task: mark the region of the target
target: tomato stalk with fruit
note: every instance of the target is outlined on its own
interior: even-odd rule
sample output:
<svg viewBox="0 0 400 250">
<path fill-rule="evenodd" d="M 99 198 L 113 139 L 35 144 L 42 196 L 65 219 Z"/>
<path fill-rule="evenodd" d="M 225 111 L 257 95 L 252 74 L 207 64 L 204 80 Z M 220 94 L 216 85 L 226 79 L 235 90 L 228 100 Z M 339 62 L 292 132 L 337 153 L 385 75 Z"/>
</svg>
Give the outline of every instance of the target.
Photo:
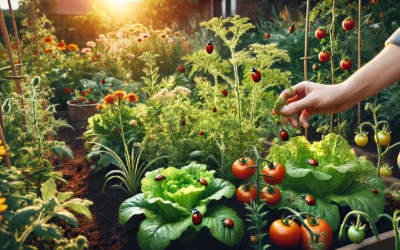
<svg viewBox="0 0 400 250">
<path fill-rule="evenodd" d="M 373 104 L 369 103 L 365 106 L 365 110 L 369 111 L 373 114 L 373 118 L 374 122 L 373 123 L 369 122 L 365 122 L 359 125 L 359 130 L 362 131 L 365 126 L 369 126 L 373 130 L 374 134 L 374 140 L 377 147 L 378 156 L 377 171 L 377 175 L 389 176 L 391 169 L 386 168 L 382 168 L 383 166 L 383 160 L 385 155 L 392 149 L 400 145 L 400 141 L 390 146 L 391 137 L 388 131 L 389 126 L 388 122 L 384 120 L 382 121 L 378 121 L 377 116 L 377 112 L 379 111 L 380 105 L 377 106 Z M 365 134 L 363 135 L 361 131 L 360 134 L 355 137 L 357 145 L 366 145 L 369 138 L 365 139 Z M 384 151 L 382 147 L 387 147 Z"/>
<path fill-rule="evenodd" d="M 365 238 L 365 225 L 362 225 L 362 223 L 361 219 L 364 218 L 364 220 L 368 221 L 371 226 L 371 228 L 376 238 L 379 240 L 379 235 L 375 225 L 374 222 L 369 215 L 363 212 L 355 210 L 348 213 L 345 217 L 341 225 L 339 233 L 339 239 L 344 239 L 346 235 L 346 228 L 348 227 L 347 231 L 347 236 L 350 240 L 352 242 L 356 244 L 360 244 Z M 348 226 L 348 221 L 351 217 L 352 216 L 356 216 L 356 223 L 351 223 L 351 226 Z"/>
<path fill-rule="evenodd" d="M 400 210 L 396 210 L 393 215 L 393 217 L 385 213 L 380 215 L 380 218 L 385 218 L 392 222 L 393 229 L 395 236 L 395 249 L 400 249 L 400 239 L 398 222 L 400 219 Z"/>
</svg>

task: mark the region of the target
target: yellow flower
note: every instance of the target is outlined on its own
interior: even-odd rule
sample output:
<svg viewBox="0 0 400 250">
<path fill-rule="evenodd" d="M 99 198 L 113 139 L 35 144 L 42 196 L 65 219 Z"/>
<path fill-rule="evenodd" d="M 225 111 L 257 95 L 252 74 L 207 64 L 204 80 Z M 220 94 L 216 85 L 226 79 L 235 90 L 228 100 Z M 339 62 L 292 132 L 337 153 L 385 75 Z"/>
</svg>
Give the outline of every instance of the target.
<svg viewBox="0 0 400 250">
<path fill-rule="evenodd" d="M 118 90 L 114 92 L 115 97 L 118 99 L 123 99 L 125 97 L 126 93 L 127 92 L 120 90 Z"/>
<path fill-rule="evenodd" d="M 59 42 L 56 44 L 58 50 L 66 50 L 66 43 L 63 41 Z"/>
<path fill-rule="evenodd" d="M 67 48 L 69 49 L 67 50 L 74 51 L 78 51 L 79 49 L 79 47 L 75 44 L 69 44 Z"/>
<path fill-rule="evenodd" d="M 47 37 L 42 38 L 42 41 L 47 44 L 52 44 L 53 42 L 53 38 L 51 36 L 47 36 Z"/>
</svg>

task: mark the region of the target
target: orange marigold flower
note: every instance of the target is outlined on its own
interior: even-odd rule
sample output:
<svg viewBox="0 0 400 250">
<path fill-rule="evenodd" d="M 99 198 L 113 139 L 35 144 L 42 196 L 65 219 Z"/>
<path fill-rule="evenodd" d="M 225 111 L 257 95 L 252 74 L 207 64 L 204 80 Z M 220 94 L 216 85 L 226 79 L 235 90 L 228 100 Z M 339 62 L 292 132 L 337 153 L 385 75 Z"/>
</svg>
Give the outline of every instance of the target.
<svg viewBox="0 0 400 250">
<path fill-rule="evenodd" d="M 62 50 L 66 50 L 66 46 L 67 47 L 65 42 L 64 41 L 60 41 L 62 42 L 58 42 L 57 45 L 56 43 L 57 49 Z"/>
<path fill-rule="evenodd" d="M 75 44 L 69 44 L 68 46 L 68 50 L 73 51 L 78 51 L 79 49 L 79 47 Z"/>
<path fill-rule="evenodd" d="M 104 108 L 104 105 L 103 104 L 99 104 L 95 107 L 100 110 Z"/>
<path fill-rule="evenodd" d="M 115 97 L 118 99 L 123 99 L 125 97 L 126 93 L 127 92 L 120 90 L 118 90 L 114 92 Z"/>
<path fill-rule="evenodd" d="M 138 97 L 135 93 L 130 93 L 126 95 L 125 98 L 127 100 L 132 103 L 136 103 L 137 102 L 139 98 Z"/>
<path fill-rule="evenodd" d="M 47 44 L 52 44 L 53 42 L 53 38 L 50 36 L 48 36 L 43 38 L 42 37 L 42 41 L 46 43 Z"/>
<path fill-rule="evenodd" d="M 49 54 L 53 51 L 50 49 L 46 49 L 43 51 L 47 54 Z"/>
<path fill-rule="evenodd" d="M 114 94 L 110 94 L 108 95 L 104 98 L 104 102 L 107 104 L 114 104 L 116 100 L 116 98 Z"/>
<path fill-rule="evenodd" d="M 161 33 L 159 37 L 162 39 L 166 39 L 167 37 L 167 35 L 163 33 Z"/>
</svg>

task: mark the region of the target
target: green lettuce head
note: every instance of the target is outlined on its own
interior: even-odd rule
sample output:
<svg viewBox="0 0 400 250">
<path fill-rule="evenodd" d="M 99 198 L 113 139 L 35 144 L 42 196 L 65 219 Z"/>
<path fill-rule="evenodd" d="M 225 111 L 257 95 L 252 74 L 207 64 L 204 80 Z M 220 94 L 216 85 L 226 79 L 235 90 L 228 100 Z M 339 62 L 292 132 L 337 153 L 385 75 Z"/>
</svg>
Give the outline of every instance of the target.
<svg viewBox="0 0 400 250">
<path fill-rule="evenodd" d="M 282 198 L 280 203 L 275 206 L 276 208 L 283 207 L 289 207 L 296 208 L 303 212 L 309 212 L 318 215 L 329 223 L 334 231 L 338 228 L 340 219 L 338 205 L 343 206 L 348 206 L 353 210 L 358 210 L 369 214 L 373 220 L 377 221 L 380 213 L 382 213 L 384 208 L 384 190 L 385 186 L 383 181 L 380 177 L 375 175 L 376 170 L 372 162 L 357 157 L 353 150 L 342 136 L 334 134 L 329 134 L 322 139 L 324 140 L 312 144 L 303 137 L 294 137 L 282 145 L 276 145 L 271 148 L 268 158 L 272 161 L 280 163 L 284 165 L 286 169 L 286 174 L 285 179 L 279 186 L 282 193 Z M 301 194 L 307 194 L 313 196 L 316 201 L 316 206 L 310 206 L 302 199 Z M 314 159 L 318 161 L 318 166 L 311 166 L 306 162 L 310 159 Z M 379 190 L 377 195 L 371 192 L 371 188 Z"/>
<path fill-rule="evenodd" d="M 221 206 L 215 206 L 211 208 L 208 206 L 211 200 L 219 200 L 224 197 L 229 198 L 233 196 L 236 190 L 235 186 L 229 182 L 218 178 L 214 178 L 214 171 L 207 171 L 205 165 L 194 163 L 180 169 L 169 167 L 167 169 L 161 168 L 147 173 L 142 180 L 142 193 L 136 195 L 128 199 L 121 204 L 119 212 L 120 223 L 124 224 L 134 215 L 140 214 L 144 213 L 148 218 L 141 223 L 139 230 L 138 237 L 140 248 L 152 250 L 165 248 L 169 245 L 171 240 L 177 239 L 187 230 L 191 228 L 198 232 L 204 226 L 209 228 L 211 235 L 229 246 L 239 243 L 244 233 L 244 227 L 243 222 L 237 215 L 235 211 L 229 208 Z M 203 220 L 201 224 L 197 226 L 192 223 L 192 215 L 191 210 L 196 208 L 203 214 Z M 235 224 L 233 228 L 228 228 L 224 225 L 223 218 L 231 218 Z M 156 180 L 157 175 L 162 175 L 166 178 L 162 180 Z M 203 185 L 198 181 L 204 178 L 208 185 Z"/>
</svg>

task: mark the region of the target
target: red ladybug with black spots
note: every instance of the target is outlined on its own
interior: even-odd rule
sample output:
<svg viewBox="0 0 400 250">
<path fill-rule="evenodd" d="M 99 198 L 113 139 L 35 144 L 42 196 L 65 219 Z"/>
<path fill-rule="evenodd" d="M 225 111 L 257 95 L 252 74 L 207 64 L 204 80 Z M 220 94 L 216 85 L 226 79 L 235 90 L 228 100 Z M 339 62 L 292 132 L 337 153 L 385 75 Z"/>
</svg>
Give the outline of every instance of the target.
<svg viewBox="0 0 400 250">
<path fill-rule="evenodd" d="M 200 179 L 198 179 L 198 181 L 200 184 L 204 186 L 208 186 L 208 183 L 206 179 L 202 178 Z"/>
<path fill-rule="evenodd" d="M 304 194 L 301 195 L 305 202 L 310 206 L 314 206 L 316 204 L 315 200 L 312 196 Z"/>
<path fill-rule="evenodd" d="M 254 82 L 260 82 L 261 78 L 261 74 L 257 69 L 253 67 L 252 70 L 252 75 L 251 75 Z"/>
<path fill-rule="evenodd" d="M 315 167 L 319 166 L 319 164 L 317 160 L 313 159 L 308 159 L 307 162 L 308 164 Z"/>
<path fill-rule="evenodd" d="M 234 226 L 234 221 L 232 219 L 228 218 L 224 218 L 223 221 L 226 227 L 231 228 L 235 227 Z"/>
<path fill-rule="evenodd" d="M 294 24 L 291 24 L 289 28 L 289 33 L 293 33 L 295 28 L 294 29 Z"/>
<path fill-rule="evenodd" d="M 160 174 L 156 176 L 155 179 L 157 181 L 161 181 L 166 179 L 166 176 Z"/>
<path fill-rule="evenodd" d="M 279 135 L 280 133 L 280 138 L 284 141 L 288 141 L 289 139 L 289 135 L 287 131 L 285 129 L 281 128 L 280 127 L 280 131 Z"/>
<path fill-rule="evenodd" d="M 378 190 L 374 188 L 375 189 L 371 189 L 371 192 L 376 195 L 378 195 Z"/>
<path fill-rule="evenodd" d="M 206 50 L 208 54 L 212 54 L 214 48 L 213 43 L 213 41 L 211 40 L 209 40 L 206 47 Z"/>
<path fill-rule="evenodd" d="M 179 65 L 178 67 L 178 71 L 181 73 L 184 73 L 185 71 L 185 69 L 183 65 Z"/>
<path fill-rule="evenodd" d="M 202 218 L 203 218 L 201 213 L 195 208 L 192 211 L 192 223 L 195 225 L 200 225 L 202 222 Z"/>
</svg>

